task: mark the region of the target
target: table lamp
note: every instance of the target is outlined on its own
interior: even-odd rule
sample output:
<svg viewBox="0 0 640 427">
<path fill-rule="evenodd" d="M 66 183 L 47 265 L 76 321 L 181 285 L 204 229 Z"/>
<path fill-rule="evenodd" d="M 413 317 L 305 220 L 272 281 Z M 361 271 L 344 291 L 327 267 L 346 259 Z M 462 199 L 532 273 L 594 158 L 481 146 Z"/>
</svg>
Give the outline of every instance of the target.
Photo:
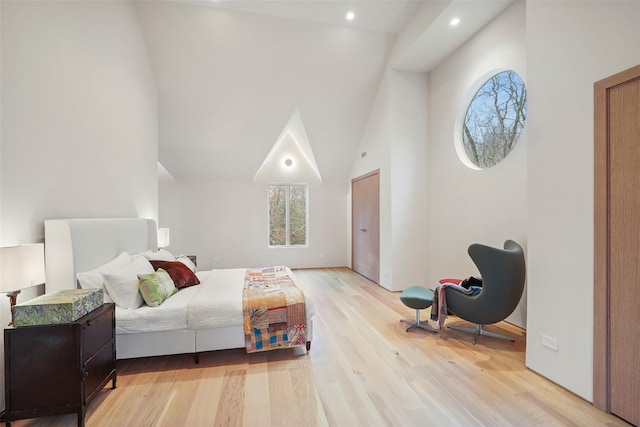
<svg viewBox="0 0 640 427">
<path fill-rule="evenodd" d="M 20 293 L 21 289 L 45 283 L 44 253 L 44 244 L 39 243 L 35 244 L 30 244 L 0 248 L 0 292 L 6 293 L 10 301 L 11 311 L 11 321 L 8 326 L 13 325 L 13 314 L 17 296 Z"/>
<path fill-rule="evenodd" d="M 170 245 L 170 229 L 168 228 L 159 228 L 158 231 L 158 249 L 162 248 L 167 247 Z"/>
</svg>

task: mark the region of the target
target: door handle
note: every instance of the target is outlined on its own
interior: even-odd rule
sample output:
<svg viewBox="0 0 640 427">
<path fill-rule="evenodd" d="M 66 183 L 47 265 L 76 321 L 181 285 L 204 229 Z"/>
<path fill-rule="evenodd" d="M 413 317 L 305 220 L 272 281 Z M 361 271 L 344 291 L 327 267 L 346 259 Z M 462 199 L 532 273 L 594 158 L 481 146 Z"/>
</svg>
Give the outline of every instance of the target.
<svg viewBox="0 0 640 427">
<path fill-rule="evenodd" d="M 366 228 L 361 228 L 360 231 L 362 232 L 366 232 L 367 231 Z"/>
</svg>

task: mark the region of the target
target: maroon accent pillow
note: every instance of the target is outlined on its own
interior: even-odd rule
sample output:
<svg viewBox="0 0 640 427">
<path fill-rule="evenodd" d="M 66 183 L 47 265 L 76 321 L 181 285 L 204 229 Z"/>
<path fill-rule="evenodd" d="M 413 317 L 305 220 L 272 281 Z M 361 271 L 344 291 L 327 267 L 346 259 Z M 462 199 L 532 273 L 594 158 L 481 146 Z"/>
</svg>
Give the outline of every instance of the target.
<svg viewBox="0 0 640 427">
<path fill-rule="evenodd" d="M 170 276 L 178 289 L 189 287 L 200 283 L 199 279 L 191 269 L 181 262 L 175 261 L 151 260 L 150 262 L 155 270 L 159 268 L 165 269 Z"/>
</svg>

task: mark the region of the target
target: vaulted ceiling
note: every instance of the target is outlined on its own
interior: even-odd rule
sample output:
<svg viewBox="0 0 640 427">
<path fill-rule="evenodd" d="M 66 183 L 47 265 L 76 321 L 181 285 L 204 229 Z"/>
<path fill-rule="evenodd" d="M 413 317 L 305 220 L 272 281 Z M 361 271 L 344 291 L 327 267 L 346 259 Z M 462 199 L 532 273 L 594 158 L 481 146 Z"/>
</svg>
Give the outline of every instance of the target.
<svg viewBox="0 0 640 427">
<path fill-rule="evenodd" d="M 159 161 L 175 179 L 252 179 L 295 111 L 300 115 L 319 171 L 324 181 L 344 181 L 348 179 L 352 162 L 395 42 L 405 36 L 405 55 L 394 55 L 394 68 L 425 72 L 463 42 L 507 5 L 510 1 L 416 1 L 394 0 L 342 1 L 315 0 L 261 1 L 219 1 L 207 0 L 147 1 L 135 2 L 139 21 L 156 78 L 159 94 Z M 478 16 L 468 18 L 467 26 L 444 38 L 439 27 L 448 26 L 449 17 L 465 5 Z M 356 13 L 354 21 L 345 21 L 347 10 Z M 397 33 L 413 25 L 404 35 Z"/>
</svg>

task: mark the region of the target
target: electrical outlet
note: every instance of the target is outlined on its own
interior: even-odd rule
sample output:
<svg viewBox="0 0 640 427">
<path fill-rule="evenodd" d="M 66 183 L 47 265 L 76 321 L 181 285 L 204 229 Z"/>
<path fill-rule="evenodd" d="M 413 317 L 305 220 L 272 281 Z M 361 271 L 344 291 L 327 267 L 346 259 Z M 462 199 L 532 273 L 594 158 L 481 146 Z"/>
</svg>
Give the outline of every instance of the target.
<svg viewBox="0 0 640 427">
<path fill-rule="evenodd" d="M 546 335 L 542 335 L 542 344 L 543 346 L 555 351 L 558 351 L 558 341 L 555 339 Z"/>
</svg>

